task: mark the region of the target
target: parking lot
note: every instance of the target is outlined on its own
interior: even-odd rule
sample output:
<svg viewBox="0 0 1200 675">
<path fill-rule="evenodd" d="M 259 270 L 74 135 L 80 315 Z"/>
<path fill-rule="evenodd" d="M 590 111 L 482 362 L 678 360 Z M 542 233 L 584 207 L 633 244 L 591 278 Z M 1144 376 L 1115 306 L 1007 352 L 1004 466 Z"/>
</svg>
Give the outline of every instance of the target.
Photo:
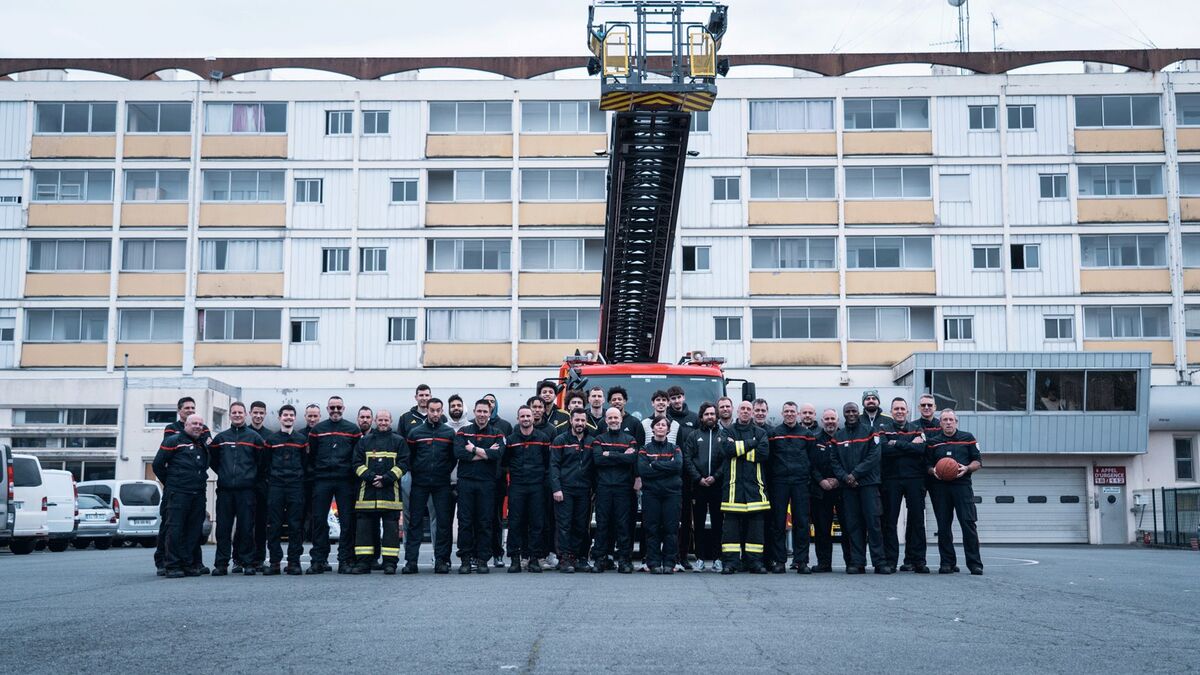
<svg viewBox="0 0 1200 675">
<path fill-rule="evenodd" d="M 151 550 L 136 548 L 39 553 L 19 557 L 0 551 L 0 653 L 4 670 L 25 672 L 130 671 L 238 672 L 279 670 L 361 672 L 395 668 L 403 672 L 594 672 L 599 670 L 681 672 L 913 671 L 1012 672 L 1153 670 L 1178 672 L 1195 669 L 1200 653 L 1200 555 L 1192 552 L 1090 547 L 984 547 L 985 576 L 895 576 L 678 574 L 670 577 L 617 575 L 507 574 L 434 576 L 424 564 L 419 576 L 226 577 L 167 580 L 154 575 Z"/>
</svg>

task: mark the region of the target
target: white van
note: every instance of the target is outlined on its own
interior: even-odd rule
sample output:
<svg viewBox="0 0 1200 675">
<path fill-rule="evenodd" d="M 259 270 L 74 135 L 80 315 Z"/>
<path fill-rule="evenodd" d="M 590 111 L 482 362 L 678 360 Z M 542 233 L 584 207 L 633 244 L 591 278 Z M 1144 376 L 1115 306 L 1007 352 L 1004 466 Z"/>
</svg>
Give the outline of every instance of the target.
<svg viewBox="0 0 1200 675">
<path fill-rule="evenodd" d="M 11 451 L 7 445 L 0 444 L 0 546 L 7 546 L 11 540 L 15 523 L 15 509 L 13 505 L 14 496 L 13 491 L 13 471 Z"/>
<path fill-rule="evenodd" d="M 13 458 L 13 486 L 15 515 L 14 530 L 9 546 L 11 552 L 18 555 L 30 554 L 39 544 L 44 544 L 48 539 L 48 496 L 43 480 L 40 463 L 35 456 L 15 454 Z"/>
<path fill-rule="evenodd" d="M 158 482 L 147 480 L 100 480 L 79 482 L 76 487 L 80 494 L 93 494 L 105 501 L 113 508 L 118 522 L 117 532 L 113 542 L 118 545 L 126 541 L 133 541 L 147 548 L 155 546 L 160 523 L 159 510 L 161 491 Z"/>
<path fill-rule="evenodd" d="M 74 477 L 69 471 L 44 469 L 42 473 L 43 481 L 47 491 L 48 507 L 47 513 L 49 533 L 48 548 L 55 553 L 65 551 L 76 535 L 78 526 L 78 510 Z"/>
</svg>

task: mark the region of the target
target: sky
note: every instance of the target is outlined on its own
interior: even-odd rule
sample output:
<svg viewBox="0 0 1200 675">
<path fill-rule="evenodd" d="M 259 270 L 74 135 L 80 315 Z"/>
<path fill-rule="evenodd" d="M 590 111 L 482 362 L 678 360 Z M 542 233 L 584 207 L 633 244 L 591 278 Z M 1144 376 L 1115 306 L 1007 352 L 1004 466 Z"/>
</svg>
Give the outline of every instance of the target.
<svg viewBox="0 0 1200 675">
<path fill-rule="evenodd" d="M 435 3 L 404 0 L 208 0 L 199 3 L 176 0 L 38 0 L 34 2 L 6 2 L 0 57 L 407 56 L 585 55 L 586 0 L 443 0 Z M 747 53 L 949 51 L 956 35 L 957 11 L 942 0 L 728 0 L 730 28 L 721 51 L 725 54 Z M 993 49 L 993 16 L 996 20 L 995 40 L 1000 48 L 1011 50 L 1200 47 L 1196 0 L 969 0 L 972 51 Z"/>
</svg>

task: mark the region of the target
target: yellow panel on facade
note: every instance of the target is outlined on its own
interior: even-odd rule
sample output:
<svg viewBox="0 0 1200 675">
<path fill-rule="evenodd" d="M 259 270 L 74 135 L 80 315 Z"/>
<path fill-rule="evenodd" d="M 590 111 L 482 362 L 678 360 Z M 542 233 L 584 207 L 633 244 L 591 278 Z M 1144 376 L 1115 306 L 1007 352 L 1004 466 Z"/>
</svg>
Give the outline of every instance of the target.
<svg viewBox="0 0 1200 675">
<path fill-rule="evenodd" d="M 1200 363 L 1200 340 L 1189 340 L 1187 343 L 1186 352 L 1188 364 L 1193 364 Z"/>
<path fill-rule="evenodd" d="M 832 132 L 794 133 L 752 133 L 747 134 L 747 154 L 765 156 L 836 156 L 836 134 Z"/>
<path fill-rule="evenodd" d="M 518 346 L 518 365 L 523 366 L 557 366 L 561 364 L 565 356 L 574 354 L 577 349 L 581 352 L 597 349 L 597 342 L 553 342 L 549 343 L 521 342 Z"/>
<path fill-rule="evenodd" d="M 896 342 L 851 342 L 847 344 L 847 362 L 849 366 L 866 365 L 892 366 L 908 358 L 912 353 L 924 351 L 936 351 L 936 342 L 920 342 L 916 341 Z"/>
<path fill-rule="evenodd" d="M 133 272 L 118 274 L 118 296 L 183 296 L 185 292 L 186 279 L 184 273 L 160 273 Z"/>
<path fill-rule="evenodd" d="M 1200 292 L 1200 269 L 1183 269 L 1183 274 L 1184 292 Z"/>
<path fill-rule="evenodd" d="M 425 225 L 430 227 L 435 226 L 463 227 L 474 226 L 499 226 L 512 227 L 512 202 L 487 202 L 485 203 L 427 203 Z"/>
<path fill-rule="evenodd" d="M 509 367 L 511 363 L 511 343 L 425 343 L 422 365 L 426 367 Z"/>
<path fill-rule="evenodd" d="M 1151 152 L 1164 152 L 1163 129 L 1157 129 L 1076 129 L 1075 134 L 1075 151 L 1080 153 Z"/>
<path fill-rule="evenodd" d="M 521 226 L 604 226 L 606 218 L 606 204 L 602 202 L 576 202 L 564 203 L 554 202 L 546 203 L 524 202 L 519 205 L 519 220 Z"/>
<path fill-rule="evenodd" d="M 872 271 L 846 271 L 846 294 L 851 295 L 889 295 L 922 294 L 933 295 L 936 291 L 936 279 L 934 270 L 912 271 L 908 270 L 888 271 L 870 270 Z"/>
<path fill-rule="evenodd" d="M 276 342 L 264 343 L 239 343 L 197 342 L 195 346 L 195 366 L 200 367 L 225 367 L 282 366 L 282 345 Z"/>
<path fill-rule="evenodd" d="M 31 158 L 114 158 L 116 150 L 116 135 L 33 135 L 30 154 Z"/>
<path fill-rule="evenodd" d="M 280 273 L 202 273 L 197 275 L 197 296 L 202 297 L 282 297 L 284 288 L 284 275 Z"/>
<path fill-rule="evenodd" d="M 286 220 L 286 205 L 281 203 L 204 203 L 200 205 L 199 226 L 226 227 L 284 227 Z"/>
<path fill-rule="evenodd" d="M 594 296 L 600 294 L 602 281 L 600 273 L 521 272 L 518 276 L 518 287 L 520 296 Z"/>
<path fill-rule="evenodd" d="M 1170 292 L 1170 272 L 1165 269 L 1085 269 L 1080 271 L 1080 292 L 1085 293 L 1120 293 L 1129 292 L 1162 293 Z"/>
<path fill-rule="evenodd" d="M 117 364 L 124 364 L 124 354 L 129 354 L 129 366 L 134 367 L 180 367 L 182 363 L 182 345 L 177 343 L 117 343 L 116 348 L 116 360 Z"/>
<path fill-rule="evenodd" d="M 186 226 L 188 222 L 189 205 L 185 203 L 144 203 L 126 202 L 121 205 L 121 226 L 145 226 L 149 227 L 164 226 Z"/>
<path fill-rule="evenodd" d="M 1181 152 L 1188 151 L 1200 151 L 1200 128 L 1176 128 L 1177 149 Z"/>
<path fill-rule="evenodd" d="M 113 218 L 113 203 L 57 204 L 35 204 L 30 205 L 28 215 L 28 223 L 30 227 L 111 227 Z"/>
<path fill-rule="evenodd" d="M 750 200 L 748 211 L 748 224 L 753 225 L 798 225 L 815 224 L 836 225 L 838 221 L 837 201 L 760 201 Z"/>
<path fill-rule="evenodd" d="M 932 131 L 848 131 L 843 133 L 843 155 L 932 155 Z"/>
<path fill-rule="evenodd" d="M 234 135 L 203 135 L 201 143 L 201 156 L 207 158 L 287 158 L 288 139 L 286 135 L 232 134 Z"/>
<path fill-rule="evenodd" d="M 934 209 L 932 201 L 912 200 L 872 200 L 868 201 L 846 201 L 844 209 L 846 224 L 932 224 L 934 220 Z"/>
<path fill-rule="evenodd" d="M 123 143 L 123 155 L 127 158 L 189 158 L 191 155 L 192 139 L 191 135 L 125 135 Z"/>
<path fill-rule="evenodd" d="M 21 350 L 21 367 L 105 367 L 107 360 L 107 343 L 64 343 L 56 344 L 34 343 L 24 343 Z"/>
<path fill-rule="evenodd" d="M 513 136 L 509 134 L 432 134 L 427 136 L 426 149 L 426 157 L 512 157 Z"/>
<path fill-rule="evenodd" d="M 594 157 L 596 151 L 606 151 L 608 146 L 606 135 L 601 133 L 591 134 L 521 134 L 519 140 L 521 157 Z"/>
<path fill-rule="evenodd" d="M 1080 198 L 1077 205 L 1079 222 L 1165 222 L 1167 218 L 1167 201 L 1161 198 Z"/>
<path fill-rule="evenodd" d="M 424 296 L 510 296 L 511 275 L 506 273 L 450 272 L 436 272 L 434 273 L 425 273 L 424 284 Z"/>
<path fill-rule="evenodd" d="M 1200 198 L 1196 197 L 1181 197 L 1179 201 L 1180 203 L 1181 219 L 1184 221 L 1200 221 Z"/>
<path fill-rule="evenodd" d="M 1138 351 L 1151 353 L 1152 365 L 1169 365 L 1174 363 L 1174 356 L 1173 343 L 1169 340 L 1120 341 L 1112 340 L 1083 340 L 1084 351 L 1110 351 L 1121 352 Z"/>
<path fill-rule="evenodd" d="M 110 278 L 109 272 L 97 273 L 31 273 L 26 274 L 25 297 L 105 297 L 109 296 Z"/>
<path fill-rule="evenodd" d="M 751 271 L 749 281 L 750 295 L 838 295 L 838 273 L 834 271 Z"/>
<path fill-rule="evenodd" d="M 750 341 L 750 365 L 755 366 L 838 366 L 841 362 L 840 344 L 836 342 L 774 342 Z"/>
</svg>

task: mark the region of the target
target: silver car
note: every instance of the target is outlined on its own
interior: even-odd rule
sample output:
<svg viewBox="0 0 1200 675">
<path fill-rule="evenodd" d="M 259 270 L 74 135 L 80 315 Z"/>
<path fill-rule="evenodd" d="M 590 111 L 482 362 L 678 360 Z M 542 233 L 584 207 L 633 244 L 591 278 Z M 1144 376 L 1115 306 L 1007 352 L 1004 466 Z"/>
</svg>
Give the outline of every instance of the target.
<svg viewBox="0 0 1200 675">
<path fill-rule="evenodd" d="M 73 544 L 76 549 L 83 549 L 92 543 L 98 551 L 108 549 L 117 533 L 118 525 L 115 513 L 109 505 L 94 494 L 86 494 L 81 493 L 78 497 L 78 529 Z"/>
</svg>

